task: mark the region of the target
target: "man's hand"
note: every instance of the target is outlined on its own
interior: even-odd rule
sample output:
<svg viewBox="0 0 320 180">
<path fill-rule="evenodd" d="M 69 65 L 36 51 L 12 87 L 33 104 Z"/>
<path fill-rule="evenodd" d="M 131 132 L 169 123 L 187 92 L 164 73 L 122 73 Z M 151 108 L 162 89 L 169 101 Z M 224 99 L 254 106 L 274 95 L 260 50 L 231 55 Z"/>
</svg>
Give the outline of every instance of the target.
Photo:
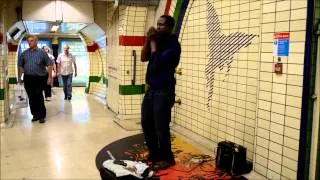
<svg viewBox="0 0 320 180">
<path fill-rule="evenodd" d="M 148 40 L 150 40 L 154 38 L 152 37 L 156 34 L 156 30 L 153 26 L 149 28 L 147 32 L 147 36 Z"/>
<path fill-rule="evenodd" d="M 75 72 L 75 77 L 77 77 L 77 72 Z"/>
<path fill-rule="evenodd" d="M 51 85 L 52 83 L 52 78 L 49 77 L 47 80 L 47 85 Z"/>
<path fill-rule="evenodd" d="M 151 49 L 151 53 L 157 52 L 156 51 L 156 42 L 155 41 L 151 41 L 150 44 Z"/>
</svg>

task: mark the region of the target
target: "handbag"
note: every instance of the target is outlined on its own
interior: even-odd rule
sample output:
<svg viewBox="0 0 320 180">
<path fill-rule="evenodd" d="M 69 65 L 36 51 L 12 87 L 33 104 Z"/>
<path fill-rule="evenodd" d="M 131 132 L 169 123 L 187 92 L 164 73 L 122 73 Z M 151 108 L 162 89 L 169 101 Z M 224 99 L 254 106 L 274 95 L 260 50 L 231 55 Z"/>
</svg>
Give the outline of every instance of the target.
<svg viewBox="0 0 320 180">
<path fill-rule="evenodd" d="M 28 97 L 25 89 L 23 85 L 22 84 L 18 84 L 14 87 L 15 101 L 15 108 L 23 108 L 28 107 Z"/>
<path fill-rule="evenodd" d="M 222 170 L 231 174 L 232 176 L 237 175 L 248 173 L 252 170 L 252 162 L 247 161 L 246 158 L 246 148 L 242 146 L 229 141 L 223 141 L 218 143 L 217 151 L 216 156 L 216 167 Z"/>
</svg>

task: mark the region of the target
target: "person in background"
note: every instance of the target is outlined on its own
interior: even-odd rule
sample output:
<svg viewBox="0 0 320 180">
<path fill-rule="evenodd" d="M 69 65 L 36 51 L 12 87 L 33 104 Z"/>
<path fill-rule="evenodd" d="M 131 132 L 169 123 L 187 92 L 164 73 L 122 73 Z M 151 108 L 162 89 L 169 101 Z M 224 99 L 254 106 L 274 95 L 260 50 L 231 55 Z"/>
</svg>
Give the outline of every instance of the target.
<svg viewBox="0 0 320 180">
<path fill-rule="evenodd" d="M 29 102 L 31 113 L 33 116 L 32 121 L 37 121 L 38 119 L 40 123 L 45 123 L 46 114 L 46 110 L 44 102 L 43 91 L 46 85 L 50 85 L 52 82 L 52 66 L 53 64 L 48 55 L 41 49 L 37 47 L 38 39 L 35 35 L 28 35 L 26 39 L 30 47 L 22 53 L 19 57 L 18 62 L 18 83 L 22 84 L 21 76 L 24 72 L 24 84 L 27 94 L 29 98 Z"/>
<path fill-rule="evenodd" d="M 55 60 L 54 56 L 51 54 L 50 53 L 51 50 L 50 49 L 48 46 L 43 46 L 42 49 L 47 53 L 53 64 L 52 73 L 52 78 L 54 78 L 56 73 L 56 69 Z M 44 91 L 45 93 L 45 100 L 47 101 L 51 101 L 52 93 L 52 84 L 48 85 L 48 83 L 45 87 Z M 53 82 L 53 79 L 50 81 Z"/>
<path fill-rule="evenodd" d="M 72 96 L 72 83 L 73 71 L 76 78 L 77 76 L 77 69 L 75 56 L 72 55 L 69 51 L 70 47 L 66 44 L 64 47 L 64 53 L 62 53 L 58 56 L 57 61 L 58 64 L 57 73 L 58 76 L 61 75 L 63 82 L 63 86 L 65 97 L 64 99 L 67 100 L 71 100 Z"/>
<path fill-rule="evenodd" d="M 176 36 L 172 34 L 173 28 L 175 23 L 173 17 L 164 15 L 157 20 L 157 29 L 151 27 L 147 35 L 148 37 L 145 46 L 143 47 L 141 61 L 148 61 L 146 76 L 146 83 L 148 88 L 143 99 L 141 113 L 142 111 L 141 122 L 143 131 L 149 153 L 148 161 L 152 162 L 154 169 L 165 169 L 175 164 L 175 160 L 171 148 L 170 134 L 171 110 L 175 101 L 175 86 L 176 82 L 174 74 L 180 59 L 181 48 Z"/>
</svg>

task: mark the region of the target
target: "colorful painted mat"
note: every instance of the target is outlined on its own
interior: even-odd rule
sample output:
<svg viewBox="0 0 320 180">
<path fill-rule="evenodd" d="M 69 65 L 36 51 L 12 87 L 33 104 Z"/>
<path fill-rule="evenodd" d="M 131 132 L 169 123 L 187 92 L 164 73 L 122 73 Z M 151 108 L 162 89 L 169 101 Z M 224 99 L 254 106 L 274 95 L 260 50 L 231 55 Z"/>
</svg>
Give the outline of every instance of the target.
<svg viewBox="0 0 320 180">
<path fill-rule="evenodd" d="M 199 180 L 212 179 L 247 179 L 242 176 L 232 177 L 228 174 L 220 170 L 215 168 L 215 162 L 213 157 L 206 155 L 202 153 L 196 148 L 187 143 L 177 136 L 172 136 L 172 149 L 174 153 L 176 161 L 176 165 L 169 168 L 170 169 L 163 170 L 156 172 L 156 176 L 157 176 L 162 180 L 185 179 Z M 147 147 L 145 146 L 143 134 L 138 134 L 133 136 L 132 136 L 121 139 L 110 144 L 103 148 L 98 154 L 96 158 L 96 165 L 98 169 L 102 168 L 102 164 L 105 160 L 110 159 L 110 157 L 107 152 L 108 150 L 116 159 L 123 160 L 131 160 L 138 161 L 146 158 L 147 154 Z"/>
</svg>

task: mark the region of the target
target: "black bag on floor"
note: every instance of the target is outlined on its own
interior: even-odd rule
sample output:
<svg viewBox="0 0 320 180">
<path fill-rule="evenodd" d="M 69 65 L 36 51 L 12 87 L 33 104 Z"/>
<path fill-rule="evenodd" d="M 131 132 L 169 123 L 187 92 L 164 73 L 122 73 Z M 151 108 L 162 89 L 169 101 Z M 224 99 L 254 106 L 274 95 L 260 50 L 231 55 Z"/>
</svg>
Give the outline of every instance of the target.
<svg viewBox="0 0 320 180">
<path fill-rule="evenodd" d="M 246 157 L 246 148 L 242 146 L 229 141 L 223 141 L 218 143 L 217 151 L 216 156 L 216 167 L 229 173 L 232 175 L 239 175 L 249 173 L 252 169 L 252 164 L 251 162 L 247 162 Z"/>
</svg>

